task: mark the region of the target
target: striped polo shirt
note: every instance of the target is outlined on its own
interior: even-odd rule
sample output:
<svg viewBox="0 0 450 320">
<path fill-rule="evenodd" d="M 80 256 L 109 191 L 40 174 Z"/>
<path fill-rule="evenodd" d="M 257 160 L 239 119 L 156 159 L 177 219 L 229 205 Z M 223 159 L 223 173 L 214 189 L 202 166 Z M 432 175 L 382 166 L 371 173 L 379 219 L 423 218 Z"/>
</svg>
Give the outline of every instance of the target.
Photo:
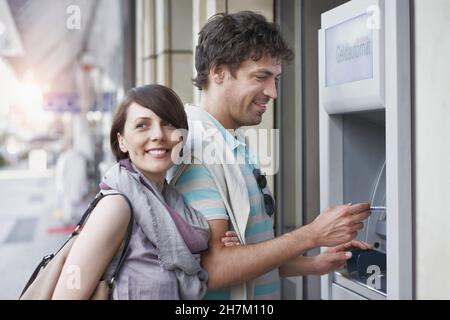
<svg viewBox="0 0 450 320">
<path fill-rule="evenodd" d="M 247 188 L 250 201 L 250 210 L 249 219 L 246 227 L 245 234 L 246 244 L 252 244 L 261 242 L 274 238 L 273 219 L 268 216 L 266 212 L 262 193 L 253 174 L 253 169 L 259 167 L 255 156 L 248 147 L 245 142 L 245 138 L 240 130 L 236 130 L 236 138 L 218 122 L 215 118 L 210 115 L 211 119 L 224 137 L 227 144 L 230 147 L 239 163 Z M 191 164 L 185 170 L 179 178 L 176 184 L 176 188 L 182 193 L 185 201 L 191 206 L 200 212 L 209 220 L 220 219 L 229 220 L 228 213 L 215 183 L 210 173 L 206 167 L 201 164 Z M 280 299 L 280 282 L 278 269 L 275 269 L 270 272 L 254 280 L 254 299 Z M 214 300 L 218 299 L 222 300 L 226 300 L 230 299 L 230 291 L 227 287 L 226 289 L 208 290 L 205 299 Z M 271 193 L 266 186 L 265 193 Z"/>
</svg>

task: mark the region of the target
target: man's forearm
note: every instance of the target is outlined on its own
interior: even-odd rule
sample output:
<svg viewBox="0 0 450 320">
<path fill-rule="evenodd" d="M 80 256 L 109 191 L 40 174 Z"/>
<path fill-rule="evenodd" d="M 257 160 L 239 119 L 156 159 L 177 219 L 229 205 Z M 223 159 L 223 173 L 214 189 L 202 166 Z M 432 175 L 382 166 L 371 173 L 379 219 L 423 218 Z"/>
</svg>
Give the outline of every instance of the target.
<svg viewBox="0 0 450 320">
<path fill-rule="evenodd" d="M 208 287 L 215 288 L 228 287 L 252 279 L 256 278 L 270 271 L 283 265 L 307 251 L 313 248 L 317 245 L 313 236 L 307 227 L 303 227 L 271 240 L 255 244 L 227 247 L 214 243 L 210 248 L 208 252 L 202 256 L 202 262 L 209 274 Z M 213 235 L 220 231 L 223 235 L 223 230 L 215 231 L 213 226 Z"/>
<path fill-rule="evenodd" d="M 319 275 L 315 263 L 315 257 L 301 256 L 296 258 L 279 267 L 280 276 L 283 277 L 304 276 L 309 275 Z"/>
</svg>

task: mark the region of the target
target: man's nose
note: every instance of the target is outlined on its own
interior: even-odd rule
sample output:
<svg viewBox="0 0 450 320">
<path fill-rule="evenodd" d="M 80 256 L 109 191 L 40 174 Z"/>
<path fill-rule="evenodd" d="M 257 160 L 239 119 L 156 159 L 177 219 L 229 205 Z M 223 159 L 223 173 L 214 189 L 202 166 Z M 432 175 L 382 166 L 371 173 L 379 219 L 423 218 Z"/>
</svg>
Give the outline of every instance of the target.
<svg viewBox="0 0 450 320">
<path fill-rule="evenodd" d="M 270 97 L 270 98 L 275 100 L 277 97 L 277 90 L 276 81 L 274 80 L 272 80 L 268 82 L 264 89 L 264 95 Z"/>
</svg>

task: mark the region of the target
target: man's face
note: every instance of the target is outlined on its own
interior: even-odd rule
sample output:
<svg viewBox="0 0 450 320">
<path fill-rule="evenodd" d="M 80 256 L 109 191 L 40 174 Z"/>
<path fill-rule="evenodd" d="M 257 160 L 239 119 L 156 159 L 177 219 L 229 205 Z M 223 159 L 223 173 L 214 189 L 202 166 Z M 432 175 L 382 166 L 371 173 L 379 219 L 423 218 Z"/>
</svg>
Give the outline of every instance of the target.
<svg viewBox="0 0 450 320">
<path fill-rule="evenodd" d="M 226 71 L 222 88 L 223 92 L 224 106 L 227 110 L 223 110 L 227 116 L 230 123 L 235 129 L 242 126 L 250 126 L 259 124 L 262 120 L 262 114 L 266 111 L 268 102 L 272 99 L 276 99 L 277 95 L 277 81 L 281 73 L 281 62 L 267 55 L 256 61 L 249 59 L 242 63 L 235 73 L 234 78 L 229 71 Z"/>
</svg>

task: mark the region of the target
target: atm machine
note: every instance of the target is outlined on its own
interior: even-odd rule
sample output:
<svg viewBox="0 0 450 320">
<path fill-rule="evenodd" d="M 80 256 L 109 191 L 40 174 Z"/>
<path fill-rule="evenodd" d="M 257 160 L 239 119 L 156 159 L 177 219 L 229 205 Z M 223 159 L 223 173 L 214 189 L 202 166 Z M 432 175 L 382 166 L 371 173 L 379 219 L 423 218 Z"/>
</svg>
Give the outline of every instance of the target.
<svg viewBox="0 0 450 320">
<path fill-rule="evenodd" d="M 322 277 L 321 282 L 322 299 L 411 299 L 412 295 L 411 138 L 410 24 L 409 0 L 388 1 L 380 0 L 353 0 L 322 14 L 319 35 L 320 155 L 320 195 L 321 211 L 333 205 L 363 202 L 371 203 L 371 214 L 356 238 L 371 243 L 375 249 L 368 251 L 352 250 L 353 255 L 344 268 Z"/>
</svg>

